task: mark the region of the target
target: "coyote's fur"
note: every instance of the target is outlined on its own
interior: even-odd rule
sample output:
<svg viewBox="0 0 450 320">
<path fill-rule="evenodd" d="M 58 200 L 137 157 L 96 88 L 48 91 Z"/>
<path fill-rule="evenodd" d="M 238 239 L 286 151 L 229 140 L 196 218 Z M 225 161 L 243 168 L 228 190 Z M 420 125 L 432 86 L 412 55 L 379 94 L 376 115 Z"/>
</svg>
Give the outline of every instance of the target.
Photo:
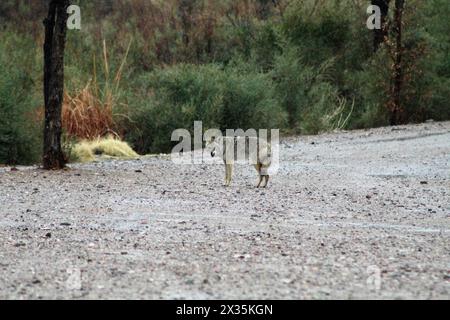
<svg viewBox="0 0 450 320">
<path fill-rule="evenodd" d="M 234 163 L 244 161 L 253 165 L 255 168 L 259 176 L 259 181 L 256 187 L 267 187 L 269 176 L 268 169 L 271 164 L 271 146 L 266 140 L 256 137 L 242 136 L 222 137 L 224 136 L 210 140 L 206 145 L 206 150 L 209 151 L 212 157 L 218 156 L 223 159 L 225 166 L 225 185 L 228 186 L 231 184 Z M 261 185 L 264 178 L 264 186 Z"/>
</svg>

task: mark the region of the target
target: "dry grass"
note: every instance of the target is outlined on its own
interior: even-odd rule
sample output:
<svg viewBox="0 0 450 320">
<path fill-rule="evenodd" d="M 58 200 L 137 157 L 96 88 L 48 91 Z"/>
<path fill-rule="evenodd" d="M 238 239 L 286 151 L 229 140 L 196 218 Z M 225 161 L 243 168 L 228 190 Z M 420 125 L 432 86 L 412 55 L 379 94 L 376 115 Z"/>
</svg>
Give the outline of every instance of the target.
<svg viewBox="0 0 450 320">
<path fill-rule="evenodd" d="M 127 50 L 120 66 L 112 80 L 110 80 L 110 70 L 106 46 L 106 42 L 103 40 L 103 65 L 106 77 L 105 85 L 101 94 L 98 87 L 95 60 L 94 61 L 93 79 L 81 90 L 73 96 L 65 92 L 62 112 L 62 123 L 66 133 L 71 138 L 82 139 L 86 139 L 90 140 L 112 134 L 118 137 L 120 137 L 114 118 L 113 111 L 118 99 L 118 92 L 123 69 L 131 46 L 131 39 L 130 41 Z M 103 94 L 103 98 L 99 97 Z"/>
<path fill-rule="evenodd" d="M 108 158 L 131 159 L 136 158 L 140 156 L 126 143 L 112 136 L 109 136 L 105 138 L 98 138 L 94 140 L 84 140 L 74 145 L 71 150 L 72 160 L 78 162 L 90 162 L 95 161 L 97 157 Z"/>
<path fill-rule="evenodd" d="M 81 139 L 92 139 L 104 136 L 110 133 L 116 134 L 115 129 L 116 126 L 113 117 L 113 105 L 109 98 L 104 102 L 99 101 L 98 97 L 93 92 L 90 84 L 89 84 L 73 97 L 69 93 L 65 93 L 62 113 L 62 124 L 68 136 Z"/>
</svg>

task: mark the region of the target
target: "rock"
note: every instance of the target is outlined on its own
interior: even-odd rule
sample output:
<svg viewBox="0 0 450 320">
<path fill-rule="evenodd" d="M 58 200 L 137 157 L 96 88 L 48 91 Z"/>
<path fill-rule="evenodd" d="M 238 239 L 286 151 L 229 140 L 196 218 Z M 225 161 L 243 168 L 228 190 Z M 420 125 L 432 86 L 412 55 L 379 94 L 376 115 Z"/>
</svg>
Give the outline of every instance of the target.
<svg viewBox="0 0 450 320">
<path fill-rule="evenodd" d="M 193 285 L 194 283 L 195 282 L 191 279 L 188 280 L 184 283 L 187 285 Z"/>
</svg>

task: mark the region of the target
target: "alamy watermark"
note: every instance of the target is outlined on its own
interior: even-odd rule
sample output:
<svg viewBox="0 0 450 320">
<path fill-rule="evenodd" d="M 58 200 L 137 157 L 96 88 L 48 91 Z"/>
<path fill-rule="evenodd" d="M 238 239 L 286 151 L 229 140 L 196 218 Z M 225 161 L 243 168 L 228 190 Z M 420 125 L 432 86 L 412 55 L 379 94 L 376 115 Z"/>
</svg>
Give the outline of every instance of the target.
<svg viewBox="0 0 450 320">
<path fill-rule="evenodd" d="M 79 6 L 77 5 L 71 5 L 67 8 L 67 12 L 69 15 L 67 22 L 67 28 L 70 30 L 81 30 L 81 10 Z"/>
<path fill-rule="evenodd" d="M 176 164 L 198 164 L 209 163 L 211 158 L 216 156 L 221 157 L 225 164 L 236 163 L 245 163 L 253 165 L 268 163 L 270 162 L 270 168 L 271 174 L 275 174 L 278 170 L 279 166 L 279 129 L 248 129 L 245 131 L 241 129 L 226 129 L 224 134 L 220 129 L 209 129 L 203 132 L 203 125 L 202 121 L 194 121 L 193 138 L 190 131 L 182 128 L 174 130 L 171 136 L 171 141 L 178 142 L 172 150 L 171 155 L 171 160 Z"/>
<path fill-rule="evenodd" d="M 367 20 L 366 25 L 369 30 L 374 30 L 376 29 L 381 30 L 382 26 L 382 19 L 381 10 L 379 6 L 375 5 L 370 5 L 367 9 L 367 14 L 370 15 Z"/>
<path fill-rule="evenodd" d="M 378 29 L 382 29 L 382 19 L 381 10 L 378 5 L 370 5 L 367 9 L 367 13 L 369 16 L 366 23 L 367 28 L 371 30 Z M 67 12 L 69 15 L 67 22 L 67 28 L 70 30 L 81 30 L 81 11 L 80 6 L 76 5 L 71 5 L 67 8 Z"/>
</svg>

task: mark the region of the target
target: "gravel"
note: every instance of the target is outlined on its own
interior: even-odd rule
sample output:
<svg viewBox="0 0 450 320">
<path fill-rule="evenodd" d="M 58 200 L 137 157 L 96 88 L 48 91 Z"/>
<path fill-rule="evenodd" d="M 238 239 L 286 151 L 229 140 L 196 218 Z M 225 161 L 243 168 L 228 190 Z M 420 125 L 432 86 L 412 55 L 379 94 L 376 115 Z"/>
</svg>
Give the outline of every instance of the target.
<svg viewBox="0 0 450 320">
<path fill-rule="evenodd" d="M 232 187 L 224 188 L 224 168 L 221 164 L 174 165 L 167 156 L 146 156 L 134 161 L 105 161 L 88 164 L 73 164 L 68 171 L 47 172 L 34 167 L 0 168 L 0 299 L 373 299 L 450 299 L 450 122 L 425 124 L 286 138 L 282 140 L 280 170 L 271 180 L 267 189 L 255 189 L 257 178 L 253 167 L 236 166 Z"/>
</svg>

